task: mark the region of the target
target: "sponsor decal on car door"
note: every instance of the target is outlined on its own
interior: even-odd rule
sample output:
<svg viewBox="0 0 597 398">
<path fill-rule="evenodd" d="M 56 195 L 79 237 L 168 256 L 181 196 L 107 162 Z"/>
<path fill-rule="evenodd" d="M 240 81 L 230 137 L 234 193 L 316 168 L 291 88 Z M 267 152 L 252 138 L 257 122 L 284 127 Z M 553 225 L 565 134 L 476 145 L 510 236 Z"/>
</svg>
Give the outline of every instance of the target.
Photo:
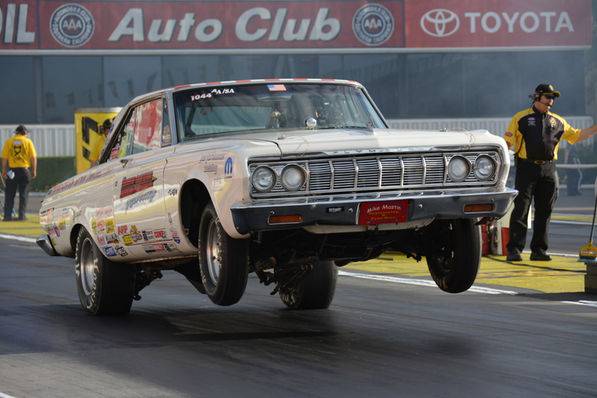
<svg viewBox="0 0 597 398">
<path fill-rule="evenodd" d="M 169 225 L 166 215 L 164 201 L 164 167 L 172 150 L 171 146 L 162 147 L 162 98 L 137 105 L 132 111 L 124 128 L 131 137 L 125 156 L 121 160 L 122 168 L 118 174 L 113 193 L 116 230 L 123 247 L 119 251 L 126 252 L 131 260 L 176 255 L 176 246 L 171 236 L 167 233 Z"/>
</svg>

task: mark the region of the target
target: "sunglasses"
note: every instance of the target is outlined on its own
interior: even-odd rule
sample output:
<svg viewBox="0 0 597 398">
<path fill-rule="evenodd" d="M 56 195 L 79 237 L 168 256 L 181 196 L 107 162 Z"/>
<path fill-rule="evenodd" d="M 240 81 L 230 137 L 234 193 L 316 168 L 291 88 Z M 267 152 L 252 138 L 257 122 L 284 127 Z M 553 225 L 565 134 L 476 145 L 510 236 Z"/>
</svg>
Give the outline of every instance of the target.
<svg viewBox="0 0 597 398">
<path fill-rule="evenodd" d="M 544 97 L 550 100 L 555 100 L 556 98 L 556 96 L 551 94 L 543 94 Z"/>
</svg>

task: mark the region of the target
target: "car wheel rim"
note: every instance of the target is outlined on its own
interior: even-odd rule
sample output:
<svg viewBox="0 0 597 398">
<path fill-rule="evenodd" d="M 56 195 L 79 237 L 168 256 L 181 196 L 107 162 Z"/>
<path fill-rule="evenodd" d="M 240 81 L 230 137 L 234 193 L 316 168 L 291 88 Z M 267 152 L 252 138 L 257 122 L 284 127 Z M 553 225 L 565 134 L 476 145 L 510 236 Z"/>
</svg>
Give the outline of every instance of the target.
<svg viewBox="0 0 597 398">
<path fill-rule="evenodd" d="M 98 259 L 93 248 L 92 242 L 87 238 L 83 243 L 81 250 L 80 276 L 82 288 L 86 295 L 90 295 L 95 289 L 98 270 Z"/>
<path fill-rule="evenodd" d="M 213 220 L 209 226 L 207 237 L 207 245 L 206 249 L 207 253 L 207 266 L 209 273 L 210 278 L 213 284 L 217 284 L 221 270 L 221 240 L 219 235 L 219 231 L 215 220 Z"/>
</svg>

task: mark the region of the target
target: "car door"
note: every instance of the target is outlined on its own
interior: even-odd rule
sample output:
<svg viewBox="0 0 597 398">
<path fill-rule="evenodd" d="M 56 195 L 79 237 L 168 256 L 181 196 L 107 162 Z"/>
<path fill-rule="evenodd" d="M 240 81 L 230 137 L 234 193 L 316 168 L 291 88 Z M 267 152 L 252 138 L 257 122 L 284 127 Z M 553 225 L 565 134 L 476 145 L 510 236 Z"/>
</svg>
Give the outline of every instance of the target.
<svg viewBox="0 0 597 398">
<path fill-rule="evenodd" d="M 172 152 L 169 133 L 164 134 L 164 100 L 160 97 L 139 104 L 132 108 L 122 129 L 123 144 L 119 156 L 122 167 L 116 177 L 113 190 L 114 216 L 118 238 L 121 244 L 116 252 L 130 256 L 128 260 L 139 260 L 175 256 L 180 253 L 171 235 L 164 200 L 164 169 L 168 158 Z"/>
</svg>

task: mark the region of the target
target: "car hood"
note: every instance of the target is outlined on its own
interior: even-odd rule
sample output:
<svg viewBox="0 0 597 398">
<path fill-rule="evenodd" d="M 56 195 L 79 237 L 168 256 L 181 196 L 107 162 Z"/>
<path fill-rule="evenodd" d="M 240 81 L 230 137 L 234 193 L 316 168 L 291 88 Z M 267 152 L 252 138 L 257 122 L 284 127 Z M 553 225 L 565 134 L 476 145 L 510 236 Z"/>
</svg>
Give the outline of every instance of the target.
<svg viewBox="0 0 597 398">
<path fill-rule="evenodd" d="M 470 131 L 434 131 L 412 130 L 380 129 L 365 130 L 357 129 L 339 129 L 335 130 L 300 130 L 286 131 L 275 133 L 252 134 L 253 138 L 271 141 L 278 146 L 283 156 L 322 153 L 332 154 L 350 151 L 368 150 L 377 151 L 381 150 L 390 152 L 421 152 L 433 150 L 460 150 L 479 145 L 493 145 L 504 146 L 504 140 L 484 130 Z"/>
</svg>

